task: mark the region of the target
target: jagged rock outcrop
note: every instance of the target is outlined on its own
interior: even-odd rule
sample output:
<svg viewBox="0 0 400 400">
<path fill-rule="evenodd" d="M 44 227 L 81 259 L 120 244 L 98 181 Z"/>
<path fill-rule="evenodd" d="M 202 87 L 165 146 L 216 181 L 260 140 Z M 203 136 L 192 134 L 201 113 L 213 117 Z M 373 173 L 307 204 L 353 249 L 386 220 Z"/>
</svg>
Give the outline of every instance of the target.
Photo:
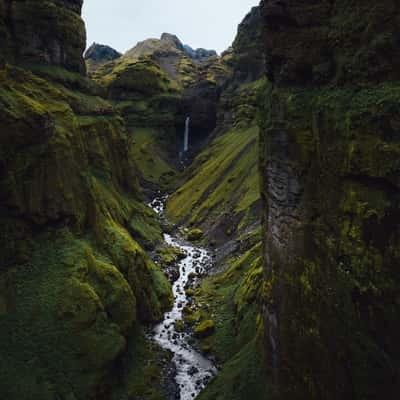
<svg viewBox="0 0 400 400">
<path fill-rule="evenodd" d="M 265 121 L 261 136 L 261 167 L 264 210 L 265 265 L 266 285 L 265 340 L 267 344 L 269 365 L 277 397 L 283 399 L 397 399 L 400 373 L 399 322 L 399 282 L 400 208 L 399 65 L 399 43 L 400 4 L 393 0 L 380 1 L 264 0 L 261 5 L 267 66 L 266 73 L 274 88 L 266 93 Z"/>
<path fill-rule="evenodd" d="M 109 46 L 96 43 L 93 43 L 86 51 L 84 55 L 84 59 L 87 60 L 99 61 L 102 62 L 111 61 L 115 59 L 120 57 L 122 54 L 117 51 Z"/>
<path fill-rule="evenodd" d="M 262 38 L 262 21 L 259 7 L 253 7 L 238 27 L 238 31 L 232 47 L 223 53 L 222 57 L 232 67 L 232 75 L 224 87 L 218 107 L 217 118 L 217 126 L 221 128 L 233 125 L 240 125 L 245 126 L 253 122 L 260 104 L 257 97 L 257 93 L 261 86 L 265 75 L 264 70 L 265 65 Z"/>
<path fill-rule="evenodd" d="M 233 59 L 235 75 L 235 80 L 242 82 L 254 81 L 264 76 L 264 54 L 262 42 L 262 21 L 259 7 L 253 7 L 238 27 L 238 31 L 232 46 L 233 50 Z"/>
<path fill-rule="evenodd" d="M 84 58 L 86 63 L 89 74 L 93 73 L 96 70 L 102 65 L 110 61 L 112 61 L 122 56 L 122 54 L 117 51 L 109 46 L 96 43 L 93 43 L 86 51 L 84 54 Z"/>
<path fill-rule="evenodd" d="M 217 52 L 214 50 L 209 50 L 202 48 L 194 49 L 188 45 L 184 45 L 184 49 L 187 54 L 193 59 L 197 59 L 201 60 L 206 58 L 215 57 L 217 56 Z"/>
<path fill-rule="evenodd" d="M 0 48 L 1 56 L 19 63 L 36 63 L 62 66 L 70 70 L 85 73 L 85 67 L 82 56 L 86 40 L 84 24 L 80 16 L 83 0 L 46 0 L 42 1 L 28 0 L 19 1 L 7 0 L 0 0 Z"/>
<path fill-rule="evenodd" d="M 163 33 L 159 39 L 151 38 L 152 39 L 147 39 L 138 43 L 131 49 L 126 52 L 124 56 L 131 59 L 138 59 L 142 57 L 151 56 L 158 58 L 177 57 L 181 57 L 185 51 L 182 43 L 176 35 L 171 34 L 167 33 Z"/>
</svg>

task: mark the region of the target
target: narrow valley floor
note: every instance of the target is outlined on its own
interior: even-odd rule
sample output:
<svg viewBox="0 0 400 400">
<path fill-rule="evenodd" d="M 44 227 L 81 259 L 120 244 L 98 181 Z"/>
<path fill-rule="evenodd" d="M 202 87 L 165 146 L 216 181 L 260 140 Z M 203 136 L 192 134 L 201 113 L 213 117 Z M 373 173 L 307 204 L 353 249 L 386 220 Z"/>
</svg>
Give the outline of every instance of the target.
<svg viewBox="0 0 400 400">
<path fill-rule="evenodd" d="M 174 379 L 178 389 L 178 399 L 183 400 L 194 399 L 216 373 L 217 369 L 212 362 L 190 344 L 191 334 L 183 329 L 183 314 L 193 303 L 194 290 L 202 277 L 212 265 L 212 257 L 209 251 L 188 243 L 178 236 L 175 237 L 164 233 L 164 239 L 166 244 L 183 252 L 183 258 L 177 262 L 178 274 L 173 286 L 174 302 L 172 310 L 165 313 L 163 321 L 154 328 L 153 339 L 163 348 L 172 352 L 175 375 Z M 164 200 L 157 198 L 149 205 L 162 217 L 164 206 Z"/>
</svg>

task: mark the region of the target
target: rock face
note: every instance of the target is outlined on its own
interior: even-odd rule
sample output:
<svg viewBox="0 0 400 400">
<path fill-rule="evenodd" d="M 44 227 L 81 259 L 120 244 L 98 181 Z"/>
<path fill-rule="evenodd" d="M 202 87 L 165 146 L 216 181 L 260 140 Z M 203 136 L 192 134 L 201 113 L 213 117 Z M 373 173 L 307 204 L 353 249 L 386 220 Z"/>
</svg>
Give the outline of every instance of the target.
<svg viewBox="0 0 400 400">
<path fill-rule="evenodd" d="M 93 73 L 96 70 L 102 65 L 110 61 L 112 61 L 122 56 L 122 54 L 117 51 L 109 46 L 95 43 L 94 43 L 85 51 L 84 57 L 87 67 L 89 73 Z"/>
<path fill-rule="evenodd" d="M 84 24 L 80 16 L 82 4 L 82 0 L 46 0 L 42 1 L 26 0 L 22 1 L 0 0 L 0 51 L 2 55 L 21 63 L 41 63 L 62 66 L 73 71 L 84 73 L 85 69 L 82 54 L 85 47 L 86 39 Z"/>
<path fill-rule="evenodd" d="M 269 79 L 282 85 L 296 84 L 323 83 L 333 82 L 339 84 L 363 81 L 381 82 L 387 79 L 394 80 L 399 78 L 399 59 L 393 56 L 398 49 L 397 29 L 399 25 L 397 3 L 393 0 L 383 1 L 376 4 L 370 1 L 353 1 L 346 3 L 339 1 L 314 1 L 309 4 L 303 1 L 272 1 L 264 1 L 263 12 L 264 20 L 268 25 L 265 41 L 267 48 L 267 72 Z M 326 22 L 336 26 L 326 30 Z M 307 44 L 307 49 L 302 48 L 301 44 Z"/>
<path fill-rule="evenodd" d="M 265 81 L 263 62 L 256 66 L 258 58 L 262 60 L 263 47 L 261 38 L 262 22 L 259 8 L 255 7 L 248 14 L 239 28 L 234 48 L 228 50 L 221 55 L 219 62 L 204 67 L 204 76 L 214 73 L 216 84 L 210 79 L 206 79 L 186 89 L 185 113 L 191 115 L 191 128 L 200 138 L 205 126 L 214 131 L 210 141 L 191 166 L 187 169 L 188 181 L 173 195 L 169 197 L 166 210 L 168 217 L 204 228 L 207 238 L 212 238 L 218 246 L 225 243 L 228 250 L 236 235 L 243 231 L 251 232 L 260 222 L 260 201 L 258 183 L 257 157 L 258 151 L 256 117 L 259 106 L 259 94 L 263 93 Z M 245 60 L 253 67 L 245 67 Z M 212 170 L 212 176 L 207 175 Z"/>
<path fill-rule="evenodd" d="M 138 324 L 159 319 L 170 302 L 170 286 L 161 272 L 150 260 L 137 241 L 142 226 L 148 226 L 155 217 L 142 203 L 132 153 L 134 144 L 120 115 L 109 102 L 99 97 L 100 89 L 79 73 L 84 70 L 81 51 L 84 47 L 85 33 L 79 14 L 81 1 L 2 1 L 0 10 L 1 49 L 4 63 L 0 67 L 0 340 L 0 399 L 71 399 L 108 398 L 110 386 L 120 378 L 112 371 L 116 361 L 123 359 L 128 344 L 138 338 L 133 328 Z"/>
<path fill-rule="evenodd" d="M 202 49 L 189 51 L 175 35 L 164 33 L 160 39 L 148 39 L 139 43 L 120 58 L 101 66 L 93 74 L 94 79 L 104 86 L 110 98 L 119 102 L 118 107 L 126 118 L 131 126 L 151 126 L 159 128 L 171 127 L 179 132 L 183 132 L 185 120 L 188 115 L 191 119 L 191 144 L 202 141 L 213 131 L 216 126 L 217 105 L 222 87 L 230 75 L 230 66 L 226 63 L 224 58 L 219 58 L 214 51 L 206 51 Z"/>
<path fill-rule="evenodd" d="M 122 54 L 117 51 L 109 46 L 95 43 L 93 43 L 87 50 L 84 55 L 84 59 L 87 60 L 99 61 L 102 62 L 111 61 L 115 59 L 120 57 Z"/>
<path fill-rule="evenodd" d="M 185 51 L 191 58 L 196 59 L 202 60 L 203 59 L 217 56 L 217 52 L 214 50 L 208 50 L 203 48 L 199 48 L 195 50 L 189 46 L 188 45 L 184 45 L 184 49 Z"/>
<path fill-rule="evenodd" d="M 400 373 L 399 278 L 400 212 L 400 140 L 399 131 L 400 111 L 399 58 L 394 56 L 400 49 L 399 40 L 400 4 L 393 0 L 381 1 L 266 0 L 261 3 L 267 64 L 266 73 L 273 86 L 266 94 L 261 144 L 262 193 L 264 205 L 264 220 L 266 295 L 265 331 L 270 371 L 274 379 L 277 398 L 285 399 L 396 399 Z"/>
<path fill-rule="evenodd" d="M 232 47 L 223 53 L 222 57 L 232 67 L 232 75 L 224 87 L 218 109 L 217 118 L 217 125 L 220 127 L 228 127 L 232 125 L 247 125 L 254 120 L 259 105 L 259 101 L 257 97 L 257 89 L 261 88 L 256 82 L 261 80 L 265 76 L 264 49 L 262 38 L 262 21 L 259 7 L 253 7 L 238 27 L 238 31 Z"/>
<path fill-rule="evenodd" d="M 264 54 L 262 40 L 262 21 L 259 7 L 253 7 L 238 27 L 238 32 L 233 44 L 233 60 L 236 79 L 241 82 L 254 81 L 261 78 L 264 74 Z"/>
</svg>

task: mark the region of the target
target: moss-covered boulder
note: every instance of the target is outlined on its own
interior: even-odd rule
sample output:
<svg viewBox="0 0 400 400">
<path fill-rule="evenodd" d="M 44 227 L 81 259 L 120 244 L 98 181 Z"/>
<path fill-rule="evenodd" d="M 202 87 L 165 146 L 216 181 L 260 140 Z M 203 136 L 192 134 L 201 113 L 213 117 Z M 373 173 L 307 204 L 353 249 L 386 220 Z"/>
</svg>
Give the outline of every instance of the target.
<svg viewBox="0 0 400 400">
<path fill-rule="evenodd" d="M 166 246 L 157 250 L 157 253 L 160 257 L 162 265 L 169 266 L 174 264 L 178 261 L 183 259 L 187 256 L 185 252 L 181 249 L 176 247 L 170 246 Z"/>
<path fill-rule="evenodd" d="M 175 323 L 175 330 L 178 332 L 183 332 L 184 330 L 185 324 L 184 326 L 184 321 L 182 320 L 177 320 Z"/>
<path fill-rule="evenodd" d="M 204 321 L 203 321 L 195 327 L 194 332 L 194 336 L 201 339 L 201 338 L 205 338 L 213 334 L 213 333 L 215 329 L 215 322 L 212 320 L 206 320 Z"/>
<path fill-rule="evenodd" d="M 201 229 L 197 228 L 195 228 L 190 230 L 189 230 L 187 234 L 187 239 L 190 241 L 195 241 L 199 240 L 203 237 L 204 233 Z"/>
</svg>

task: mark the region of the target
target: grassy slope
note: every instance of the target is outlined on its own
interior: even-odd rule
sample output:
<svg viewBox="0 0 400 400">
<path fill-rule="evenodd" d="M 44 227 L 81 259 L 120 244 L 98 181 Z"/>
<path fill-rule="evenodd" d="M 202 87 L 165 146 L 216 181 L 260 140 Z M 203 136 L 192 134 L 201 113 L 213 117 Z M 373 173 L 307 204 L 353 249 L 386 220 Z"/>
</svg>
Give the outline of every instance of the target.
<svg viewBox="0 0 400 400">
<path fill-rule="evenodd" d="M 262 348 L 261 305 L 258 301 L 262 298 L 261 294 L 263 289 L 260 230 L 248 236 L 246 246 L 251 248 L 239 257 L 233 256 L 225 262 L 231 266 L 223 273 L 207 278 L 196 292 L 196 303 L 200 305 L 194 316 L 199 321 L 212 318 L 215 322 L 215 333 L 207 338 L 202 340 L 201 347 L 216 356 L 222 370 L 198 398 L 204 400 L 210 399 L 223 400 L 228 398 L 237 400 L 250 398 L 257 400 L 269 399 L 271 394 L 270 387 L 260 376 L 266 376 L 264 369 L 264 356 Z"/>
<path fill-rule="evenodd" d="M 131 128 L 130 130 L 135 144 L 132 155 L 135 164 L 143 180 L 160 190 L 164 191 L 168 188 L 175 185 L 174 184 L 180 175 L 172 162 L 176 160 L 170 160 L 171 154 L 177 153 L 175 142 L 174 132 L 169 133 L 160 129 L 150 128 Z"/>
<path fill-rule="evenodd" d="M 185 223 L 192 226 L 201 227 L 210 230 L 222 225 L 227 236 L 231 235 L 236 228 L 247 226 L 256 221 L 257 217 L 252 211 L 259 199 L 257 161 L 257 140 L 258 130 L 256 126 L 244 128 L 235 128 L 216 138 L 210 144 L 196 159 L 186 173 L 191 178 L 171 196 L 167 204 L 166 213 L 171 220 Z M 233 225 L 229 224 L 225 227 L 227 220 L 235 221 Z"/>
</svg>

